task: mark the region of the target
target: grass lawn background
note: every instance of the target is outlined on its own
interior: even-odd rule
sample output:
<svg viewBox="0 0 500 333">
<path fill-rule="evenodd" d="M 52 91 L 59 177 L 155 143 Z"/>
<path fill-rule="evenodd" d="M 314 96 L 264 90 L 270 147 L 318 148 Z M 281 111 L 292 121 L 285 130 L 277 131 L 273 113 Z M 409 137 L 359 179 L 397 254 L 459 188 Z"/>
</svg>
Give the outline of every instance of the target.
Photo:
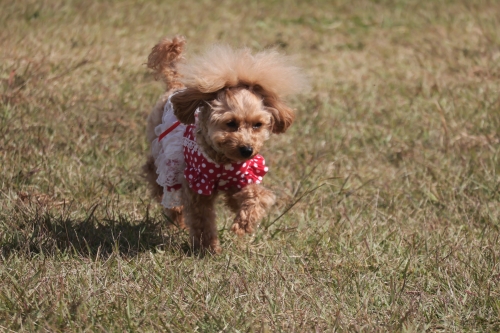
<svg viewBox="0 0 500 333">
<path fill-rule="evenodd" d="M 407 331 L 500 331 L 500 3 L 496 1 L 440 1 L 392 0 L 264 2 L 238 1 L 20 1 L 0 1 L 0 331 L 195 331 L 202 332 Z M 149 148 L 145 138 L 145 118 L 164 88 L 144 66 L 150 49 L 161 37 L 182 34 L 188 38 L 187 58 L 215 41 L 261 50 L 272 46 L 294 57 L 310 78 L 312 90 L 291 100 L 298 120 L 285 135 L 273 136 L 262 153 L 271 169 L 264 183 L 275 191 L 279 200 L 254 236 L 239 239 L 228 231 L 232 216 L 220 205 L 218 223 L 224 252 L 218 257 L 192 255 L 185 232 L 167 229 L 160 207 L 150 199 L 140 169 Z"/>
</svg>

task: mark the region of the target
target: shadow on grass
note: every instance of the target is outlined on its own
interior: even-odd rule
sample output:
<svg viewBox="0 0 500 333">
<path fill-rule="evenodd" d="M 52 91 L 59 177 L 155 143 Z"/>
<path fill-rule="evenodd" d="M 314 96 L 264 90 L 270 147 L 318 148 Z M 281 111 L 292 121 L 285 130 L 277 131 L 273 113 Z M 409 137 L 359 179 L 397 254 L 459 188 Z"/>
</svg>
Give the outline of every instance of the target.
<svg viewBox="0 0 500 333">
<path fill-rule="evenodd" d="M 14 225 L 5 225 L 1 228 L 6 232 L 0 239 L 0 251 L 5 257 L 15 253 L 29 255 L 42 253 L 47 254 L 54 254 L 58 252 L 72 252 L 79 255 L 93 257 L 97 256 L 106 257 L 113 253 L 118 253 L 125 256 L 134 256 L 141 252 L 154 251 L 164 251 L 179 252 L 189 255 L 193 254 L 187 240 L 186 233 L 174 226 L 170 226 L 166 218 L 159 218 L 155 219 L 148 217 L 138 221 L 134 221 L 129 218 L 120 216 L 115 218 L 99 219 L 91 217 L 81 220 L 76 220 L 61 216 L 53 216 L 47 213 L 39 216 L 25 217 L 20 224 L 19 221 Z"/>
</svg>

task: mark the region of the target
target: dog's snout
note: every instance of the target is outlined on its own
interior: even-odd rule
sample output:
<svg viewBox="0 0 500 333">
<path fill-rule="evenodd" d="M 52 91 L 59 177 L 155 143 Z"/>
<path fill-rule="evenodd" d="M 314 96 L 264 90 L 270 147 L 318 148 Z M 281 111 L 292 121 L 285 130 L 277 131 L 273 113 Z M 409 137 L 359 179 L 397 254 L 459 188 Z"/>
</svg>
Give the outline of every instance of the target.
<svg viewBox="0 0 500 333">
<path fill-rule="evenodd" d="M 248 146 L 242 146 L 238 148 L 240 149 L 239 150 L 241 155 L 246 158 L 251 156 L 253 152 L 253 151 L 252 147 Z"/>
</svg>

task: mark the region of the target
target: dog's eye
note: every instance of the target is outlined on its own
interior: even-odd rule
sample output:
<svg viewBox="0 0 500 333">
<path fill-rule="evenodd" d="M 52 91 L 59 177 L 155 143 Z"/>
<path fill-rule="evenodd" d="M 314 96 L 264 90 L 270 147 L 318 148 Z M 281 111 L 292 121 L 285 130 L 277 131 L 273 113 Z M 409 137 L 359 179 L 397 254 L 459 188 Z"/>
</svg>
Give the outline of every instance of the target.
<svg viewBox="0 0 500 333">
<path fill-rule="evenodd" d="M 237 129 L 238 128 L 238 124 L 234 121 L 231 121 L 226 124 L 226 125 L 231 128 L 233 129 Z"/>
<path fill-rule="evenodd" d="M 254 129 L 257 129 L 261 127 L 262 125 L 262 123 L 258 122 L 257 124 L 256 122 L 253 126 Z"/>
</svg>

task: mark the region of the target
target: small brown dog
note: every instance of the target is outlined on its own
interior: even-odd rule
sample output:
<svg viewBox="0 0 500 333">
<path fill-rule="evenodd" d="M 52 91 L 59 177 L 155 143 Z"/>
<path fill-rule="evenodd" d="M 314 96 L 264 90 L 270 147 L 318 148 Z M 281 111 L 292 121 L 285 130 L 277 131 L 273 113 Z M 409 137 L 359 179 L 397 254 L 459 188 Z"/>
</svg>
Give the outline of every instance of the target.
<svg viewBox="0 0 500 333">
<path fill-rule="evenodd" d="M 272 133 L 280 134 L 285 132 L 294 121 L 294 113 L 283 101 L 284 96 L 302 91 L 306 84 L 298 69 L 275 51 L 265 51 L 253 55 L 246 49 L 234 50 L 225 46 L 214 46 L 203 55 L 185 64 L 181 61 L 185 42 L 184 38 L 176 37 L 172 40 L 164 39 L 154 47 L 148 58 L 148 67 L 154 70 L 157 78 L 161 77 L 167 86 L 167 91 L 159 100 L 149 116 L 147 124 L 147 138 L 154 148 L 144 168 L 154 194 L 166 208 L 167 215 L 177 226 L 188 226 L 193 247 L 216 253 L 221 252 L 216 227 L 214 202 L 219 192 L 224 192 L 227 204 L 236 214 L 231 230 L 239 235 L 251 232 L 275 201 L 274 195 L 259 184 L 267 171 L 263 157 L 257 154 Z"/>
</svg>

